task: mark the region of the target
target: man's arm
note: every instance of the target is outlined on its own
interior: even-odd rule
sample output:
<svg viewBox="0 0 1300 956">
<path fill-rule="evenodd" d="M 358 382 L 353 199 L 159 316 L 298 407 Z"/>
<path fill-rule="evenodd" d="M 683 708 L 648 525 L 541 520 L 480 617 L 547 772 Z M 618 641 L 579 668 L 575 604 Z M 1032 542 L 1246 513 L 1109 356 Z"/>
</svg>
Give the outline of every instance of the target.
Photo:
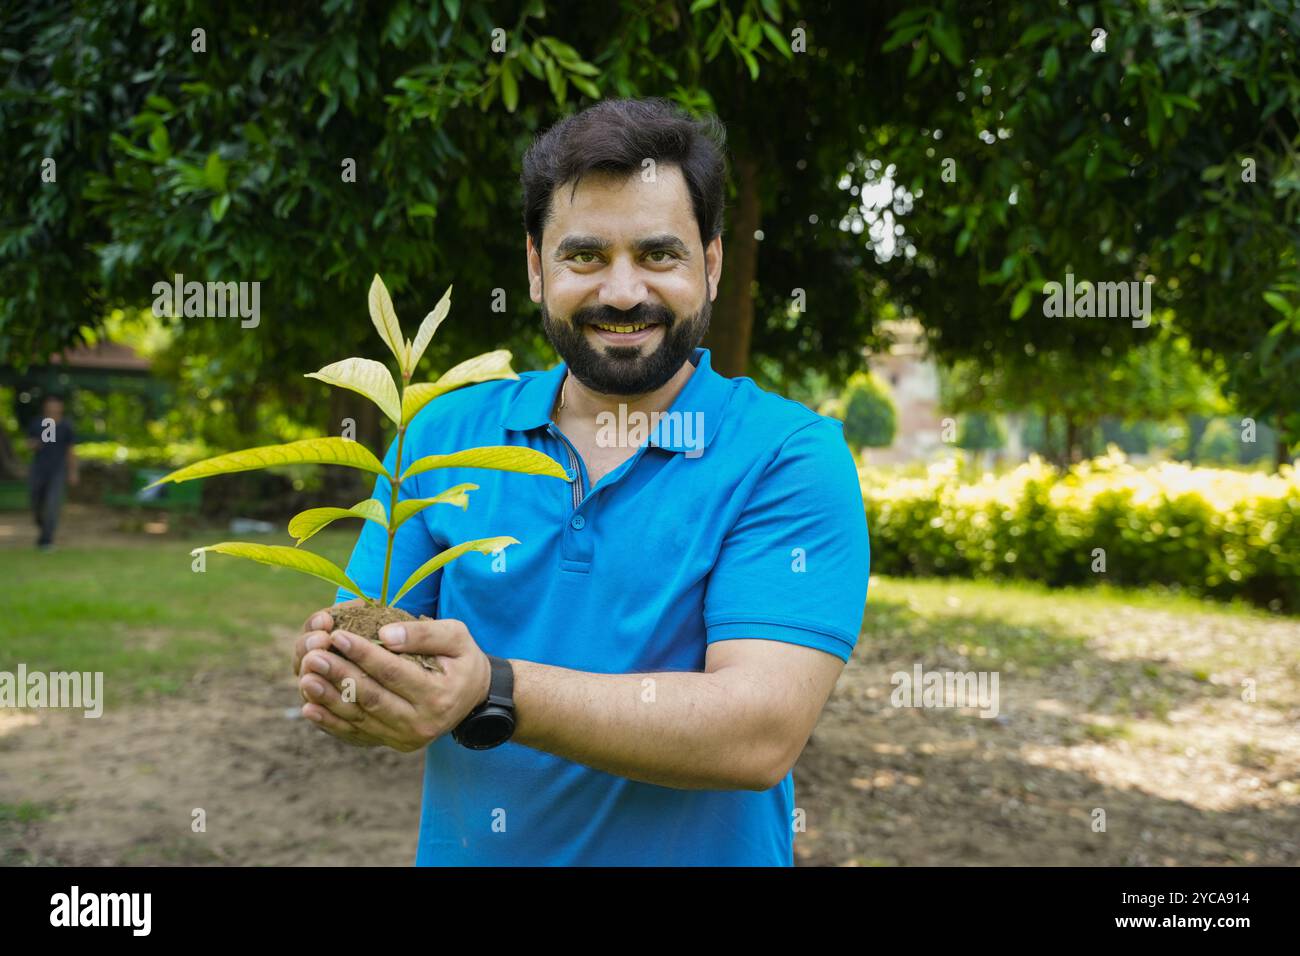
<svg viewBox="0 0 1300 956">
<path fill-rule="evenodd" d="M 835 655 L 775 640 L 724 640 L 708 647 L 705 671 L 617 675 L 595 674 L 513 659 L 517 726 L 512 741 L 623 777 L 677 789 L 766 790 L 778 784 L 797 760 L 844 665 Z"/>
</svg>

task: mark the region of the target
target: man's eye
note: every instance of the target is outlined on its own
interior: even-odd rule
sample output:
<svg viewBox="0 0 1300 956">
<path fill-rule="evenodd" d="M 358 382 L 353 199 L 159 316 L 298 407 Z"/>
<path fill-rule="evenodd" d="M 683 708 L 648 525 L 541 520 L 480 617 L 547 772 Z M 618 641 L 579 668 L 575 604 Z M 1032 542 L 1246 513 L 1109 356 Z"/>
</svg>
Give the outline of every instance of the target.
<svg viewBox="0 0 1300 956">
<path fill-rule="evenodd" d="M 580 261 L 580 257 L 585 256 L 593 256 L 596 254 L 589 252 L 580 252 L 575 254 L 572 258 L 576 261 Z M 588 264 L 590 263 L 584 262 L 582 264 Z"/>
<path fill-rule="evenodd" d="M 668 256 L 669 259 L 676 258 L 674 254 L 667 250 L 655 250 L 649 254 L 650 256 L 661 255 Z M 655 260 L 659 262 L 668 261 L 666 260 Z"/>
</svg>

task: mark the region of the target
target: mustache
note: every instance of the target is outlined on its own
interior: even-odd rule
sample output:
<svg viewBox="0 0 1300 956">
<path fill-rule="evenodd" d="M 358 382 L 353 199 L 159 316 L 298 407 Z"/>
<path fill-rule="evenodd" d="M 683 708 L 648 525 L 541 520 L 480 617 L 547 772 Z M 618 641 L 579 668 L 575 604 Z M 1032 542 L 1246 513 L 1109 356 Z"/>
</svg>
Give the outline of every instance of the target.
<svg viewBox="0 0 1300 956">
<path fill-rule="evenodd" d="M 673 313 L 665 307 L 657 306 L 639 306 L 631 310 L 623 311 L 606 307 L 580 310 L 573 315 L 572 320 L 575 325 L 635 325 L 640 324 L 663 325 L 672 325 L 676 321 Z"/>
</svg>

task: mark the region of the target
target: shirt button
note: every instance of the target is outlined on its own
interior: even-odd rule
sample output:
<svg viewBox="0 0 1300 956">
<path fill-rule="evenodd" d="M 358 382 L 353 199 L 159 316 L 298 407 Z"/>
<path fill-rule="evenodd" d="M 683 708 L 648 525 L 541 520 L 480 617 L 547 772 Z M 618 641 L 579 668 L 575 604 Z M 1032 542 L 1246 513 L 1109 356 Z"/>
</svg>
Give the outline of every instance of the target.
<svg viewBox="0 0 1300 956">
<path fill-rule="evenodd" d="M 582 530 L 585 526 L 585 518 L 580 514 L 578 514 L 573 516 L 570 523 L 573 529 L 578 530 Z"/>
</svg>

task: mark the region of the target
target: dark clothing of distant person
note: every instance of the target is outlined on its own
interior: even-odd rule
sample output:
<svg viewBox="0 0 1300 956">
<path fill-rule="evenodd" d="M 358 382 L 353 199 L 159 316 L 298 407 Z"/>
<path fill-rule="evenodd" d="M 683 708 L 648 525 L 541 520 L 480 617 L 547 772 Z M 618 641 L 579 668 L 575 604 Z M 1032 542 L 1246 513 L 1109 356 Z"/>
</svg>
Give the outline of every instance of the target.
<svg viewBox="0 0 1300 956">
<path fill-rule="evenodd" d="M 66 419 L 55 424 L 51 442 L 43 440 L 46 430 L 43 424 L 44 418 L 39 416 L 28 425 L 28 435 L 38 442 L 29 473 L 31 500 L 35 520 L 40 530 L 38 545 L 45 546 L 52 544 L 61 506 L 68 473 L 68 452 L 75 442 L 75 431 Z"/>
</svg>

